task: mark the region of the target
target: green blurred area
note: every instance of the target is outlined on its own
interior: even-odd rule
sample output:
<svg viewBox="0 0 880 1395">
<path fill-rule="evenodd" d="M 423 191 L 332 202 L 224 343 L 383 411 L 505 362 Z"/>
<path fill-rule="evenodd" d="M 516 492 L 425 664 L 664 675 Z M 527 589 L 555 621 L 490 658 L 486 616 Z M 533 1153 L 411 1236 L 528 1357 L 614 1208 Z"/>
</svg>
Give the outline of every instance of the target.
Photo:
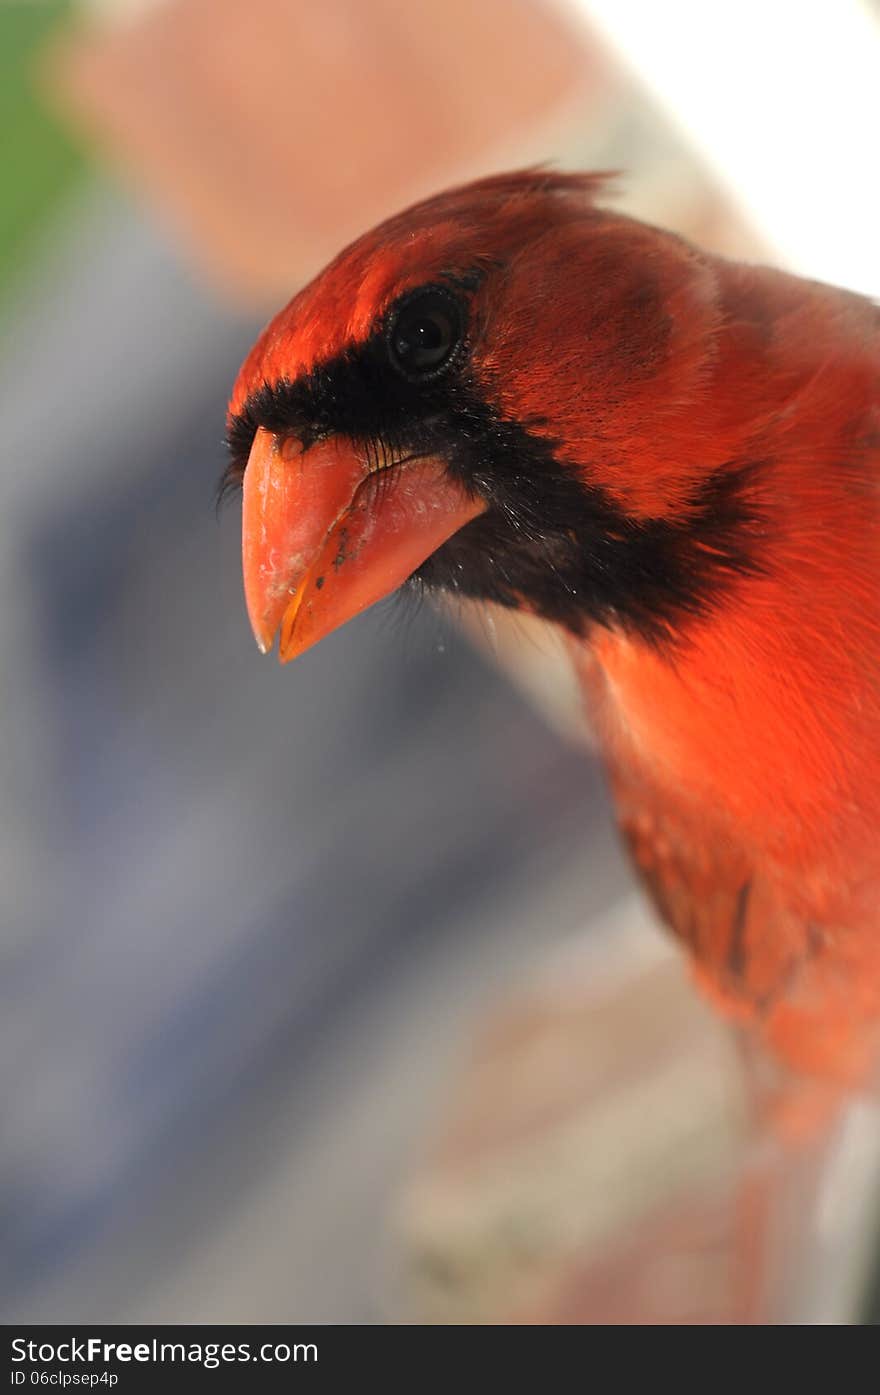
<svg viewBox="0 0 880 1395">
<path fill-rule="evenodd" d="M 24 270 L 38 232 L 85 171 L 86 159 L 49 110 L 39 86 L 38 55 L 52 29 L 67 18 L 73 7 L 72 0 L 0 0 L 0 298 L 9 290 L 14 278 Z"/>
</svg>

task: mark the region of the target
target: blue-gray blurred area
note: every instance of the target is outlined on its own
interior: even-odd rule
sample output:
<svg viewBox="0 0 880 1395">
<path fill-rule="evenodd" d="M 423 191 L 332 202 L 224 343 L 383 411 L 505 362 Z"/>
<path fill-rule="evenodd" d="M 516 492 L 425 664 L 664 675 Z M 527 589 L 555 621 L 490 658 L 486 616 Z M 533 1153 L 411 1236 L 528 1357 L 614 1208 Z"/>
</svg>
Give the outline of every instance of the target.
<svg viewBox="0 0 880 1395">
<path fill-rule="evenodd" d="M 0 354 L 0 418 L 3 442 L 0 631 L 2 684 L 0 1126 L 2 1313 L 5 1320 L 375 1320 L 385 1316 L 386 1212 L 480 1010 L 616 893 L 623 875 L 595 768 L 551 731 L 499 673 L 432 612 L 379 608 L 285 670 L 258 656 L 244 616 L 239 573 L 237 504 L 215 523 L 214 490 L 221 467 L 225 394 L 257 326 L 225 311 L 179 262 L 160 234 L 118 196 L 92 189 L 3 314 Z"/>
</svg>

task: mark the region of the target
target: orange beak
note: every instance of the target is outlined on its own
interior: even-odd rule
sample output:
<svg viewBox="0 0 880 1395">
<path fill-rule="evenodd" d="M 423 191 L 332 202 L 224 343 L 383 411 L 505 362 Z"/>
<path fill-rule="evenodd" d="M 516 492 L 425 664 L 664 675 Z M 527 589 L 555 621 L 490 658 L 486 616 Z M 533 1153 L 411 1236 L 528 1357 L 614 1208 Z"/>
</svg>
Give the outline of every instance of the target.
<svg viewBox="0 0 880 1395">
<path fill-rule="evenodd" d="M 258 430 L 252 446 L 243 483 L 243 574 L 248 614 L 260 651 L 269 652 L 280 626 L 280 662 L 295 658 L 320 639 L 396 589 L 451 536 L 483 511 L 486 505 L 449 480 L 442 461 L 420 456 L 372 471 L 364 453 L 344 438 L 332 437 L 303 451 L 298 441 L 278 438 L 265 429 Z"/>
</svg>

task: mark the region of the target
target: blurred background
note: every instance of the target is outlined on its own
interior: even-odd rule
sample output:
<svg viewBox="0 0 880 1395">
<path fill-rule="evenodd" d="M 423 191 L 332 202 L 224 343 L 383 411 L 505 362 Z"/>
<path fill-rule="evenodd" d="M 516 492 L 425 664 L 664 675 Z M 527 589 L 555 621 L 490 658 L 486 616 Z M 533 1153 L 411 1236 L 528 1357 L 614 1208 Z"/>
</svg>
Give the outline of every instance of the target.
<svg viewBox="0 0 880 1395">
<path fill-rule="evenodd" d="M 680 960 L 650 922 L 616 842 L 604 788 L 553 637 L 499 615 L 462 625 L 393 602 L 365 615 L 284 671 L 257 657 L 239 586 L 238 506 L 214 519 L 227 390 L 261 323 L 349 238 L 410 200 L 461 178 L 535 161 L 624 171 L 612 196 L 621 205 L 728 255 L 766 259 L 869 293 L 880 293 L 876 140 L 880 122 L 880 6 L 864 0 L 710 6 L 667 0 L 0 0 L 0 411 L 6 463 L 0 482 L 0 761 L 0 1312 L 7 1321 L 585 1321 L 724 1320 L 730 1299 L 718 1253 L 742 1129 L 736 1070 L 725 1035 L 692 993 Z M 787 1290 L 787 1320 L 852 1323 L 868 1312 L 877 1120 L 865 1104 L 844 1137 L 810 1260 Z"/>
</svg>

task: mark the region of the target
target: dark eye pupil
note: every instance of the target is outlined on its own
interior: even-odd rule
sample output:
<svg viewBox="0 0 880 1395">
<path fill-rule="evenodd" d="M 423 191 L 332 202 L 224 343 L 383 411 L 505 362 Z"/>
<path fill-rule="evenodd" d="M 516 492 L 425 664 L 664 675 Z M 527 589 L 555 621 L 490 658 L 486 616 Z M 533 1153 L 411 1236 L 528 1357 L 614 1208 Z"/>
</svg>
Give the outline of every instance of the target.
<svg viewBox="0 0 880 1395">
<path fill-rule="evenodd" d="M 426 372 L 437 369 L 449 358 L 457 344 L 459 333 L 459 323 L 454 304 L 440 292 L 426 292 L 401 310 L 391 333 L 390 343 L 393 356 L 400 368 L 408 374 Z"/>
<path fill-rule="evenodd" d="M 410 360 L 418 365 L 433 363 L 439 360 L 446 351 L 450 338 L 449 325 L 441 320 L 439 316 L 429 319 L 421 319 L 412 324 L 398 330 L 396 344 L 397 352 L 401 358 Z"/>
<path fill-rule="evenodd" d="M 446 356 L 452 344 L 452 327 L 447 317 L 440 311 L 435 311 L 428 315 L 421 313 L 418 318 L 404 319 L 398 325 L 394 340 L 397 356 L 405 367 L 418 370 L 436 367 Z"/>
</svg>

